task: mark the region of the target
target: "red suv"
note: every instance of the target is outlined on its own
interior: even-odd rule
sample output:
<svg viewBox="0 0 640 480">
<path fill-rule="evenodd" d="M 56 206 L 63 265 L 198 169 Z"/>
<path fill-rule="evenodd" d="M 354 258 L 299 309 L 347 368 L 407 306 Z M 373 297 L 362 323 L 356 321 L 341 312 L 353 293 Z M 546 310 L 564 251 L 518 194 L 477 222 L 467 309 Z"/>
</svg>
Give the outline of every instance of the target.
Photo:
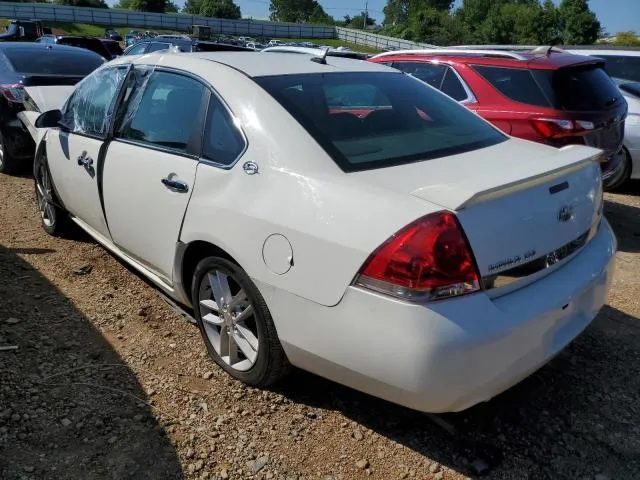
<svg viewBox="0 0 640 480">
<path fill-rule="evenodd" d="M 374 56 L 369 61 L 385 64 L 401 70 L 437 88 L 468 107 L 510 135 L 559 147 L 570 144 L 583 144 L 604 150 L 602 169 L 605 188 L 612 189 L 624 181 L 624 166 L 618 153 L 623 141 L 627 104 L 617 87 L 603 69 L 604 63 L 601 59 L 570 54 L 549 48 L 524 52 L 492 50 L 448 49 L 393 51 Z"/>
</svg>

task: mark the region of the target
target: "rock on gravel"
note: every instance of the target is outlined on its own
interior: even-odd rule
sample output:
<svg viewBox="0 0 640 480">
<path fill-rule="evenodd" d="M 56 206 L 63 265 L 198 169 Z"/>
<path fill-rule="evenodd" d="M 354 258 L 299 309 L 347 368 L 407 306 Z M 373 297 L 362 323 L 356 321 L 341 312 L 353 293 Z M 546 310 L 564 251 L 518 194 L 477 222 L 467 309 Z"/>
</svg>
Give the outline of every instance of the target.
<svg viewBox="0 0 640 480">
<path fill-rule="evenodd" d="M 369 463 L 368 460 L 364 459 L 363 459 L 356 462 L 356 465 L 358 468 L 363 470 L 369 467 Z"/>
</svg>

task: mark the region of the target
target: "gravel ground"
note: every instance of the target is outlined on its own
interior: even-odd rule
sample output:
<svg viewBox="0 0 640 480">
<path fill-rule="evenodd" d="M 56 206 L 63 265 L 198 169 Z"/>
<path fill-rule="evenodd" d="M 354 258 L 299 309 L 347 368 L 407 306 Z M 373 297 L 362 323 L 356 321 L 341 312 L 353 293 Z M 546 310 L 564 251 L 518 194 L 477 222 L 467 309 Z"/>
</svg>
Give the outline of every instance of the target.
<svg viewBox="0 0 640 480">
<path fill-rule="evenodd" d="M 404 479 L 464 479 L 486 470 L 485 479 L 639 479 L 640 475 L 640 292 L 638 276 L 640 241 L 639 184 L 631 184 L 628 194 L 607 195 L 606 212 L 620 239 L 616 276 L 610 301 L 586 332 L 545 368 L 491 402 L 443 419 L 458 428 L 454 436 L 423 415 L 376 399 L 303 372 L 295 372 L 283 385 L 268 391 L 252 389 L 230 379 L 207 358 L 197 330 L 162 301 L 151 286 L 80 232 L 75 239 L 53 239 L 41 230 L 33 199 L 33 182 L 28 178 L 0 176 L 0 346 L 17 345 L 17 350 L 0 350 L 0 479 L 229 479 Z"/>
</svg>

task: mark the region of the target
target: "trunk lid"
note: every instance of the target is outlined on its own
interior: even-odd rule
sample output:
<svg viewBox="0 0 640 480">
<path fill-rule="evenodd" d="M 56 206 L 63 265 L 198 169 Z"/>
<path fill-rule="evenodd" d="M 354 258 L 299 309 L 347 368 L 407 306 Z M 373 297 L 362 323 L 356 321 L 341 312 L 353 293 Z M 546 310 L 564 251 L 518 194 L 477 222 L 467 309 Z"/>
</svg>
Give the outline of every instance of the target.
<svg viewBox="0 0 640 480">
<path fill-rule="evenodd" d="M 481 277 L 490 277 L 506 272 L 556 252 L 558 257 L 550 260 L 556 264 L 573 251 L 572 242 L 581 241 L 583 245 L 588 239 L 582 237 L 598 224 L 601 214 L 601 181 L 599 167 L 593 159 L 601 155 L 600 150 L 581 146 L 570 146 L 559 149 L 515 139 L 502 144 L 456 156 L 426 161 L 403 166 L 357 173 L 369 181 L 393 190 L 406 193 L 456 212 L 474 253 Z"/>
</svg>

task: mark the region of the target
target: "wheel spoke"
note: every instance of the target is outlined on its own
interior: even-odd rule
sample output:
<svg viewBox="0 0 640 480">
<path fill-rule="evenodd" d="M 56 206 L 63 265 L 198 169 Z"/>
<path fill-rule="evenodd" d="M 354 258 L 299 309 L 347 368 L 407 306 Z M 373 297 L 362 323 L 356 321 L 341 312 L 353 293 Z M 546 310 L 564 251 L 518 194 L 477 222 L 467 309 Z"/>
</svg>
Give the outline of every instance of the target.
<svg viewBox="0 0 640 480">
<path fill-rule="evenodd" d="M 253 307 L 250 303 L 246 308 L 237 315 L 234 319 L 235 322 L 238 323 L 244 322 L 247 319 L 253 314 Z"/>
<path fill-rule="evenodd" d="M 258 348 L 258 340 L 257 338 L 250 329 L 243 325 L 236 325 L 237 333 L 244 339 L 254 352 L 257 352 Z M 247 354 L 243 350 L 243 353 Z"/>
<path fill-rule="evenodd" d="M 230 349 L 229 342 L 228 327 L 222 326 L 219 331 L 219 349 L 218 354 L 219 352 L 220 357 L 229 357 L 229 351 Z"/>
<path fill-rule="evenodd" d="M 233 334 L 233 338 L 238 347 L 243 354 L 249 362 L 253 364 L 257 357 L 257 352 L 251 346 L 238 332 Z"/>
<path fill-rule="evenodd" d="M 227 275 L 219 271 L 208 274 L 209 283 L 211 287 L 216 304 L 220 307 L 226 306 L 231 299 L 231 294 Z"/>
<path fill-rule="evenodd" d="M 220 326 L 223 324 L 223 320 L 219 317 L 213 313 L 209 313 L 201 317 L 203 321 L 215 326 Z"/>
<path fill-rule="evenodd" d="M 200 305 L 215 313 L 219 313 L 219 309 L 218 306 L 214 300 L 210 299 L 205 299 L 200 301 Z"/>
<path fill-rule="evenodd" d="M 246 295 L 242 289 L 241 289 L 230 301 L 228 306 L 229 310 L 233 311 L 233 309 L 242 305 L 242 303 L 247 302 L 248 300 Z"/>
<path fill-rule="evenodd" d="M 230 329 L 227 329 L 225 333 L 228 338 L 229 360 L 229 365 L 233 365 L 239 362 L 239 358 L 238 353 L 238 345 L 235 338 Z"/>
</svg>

